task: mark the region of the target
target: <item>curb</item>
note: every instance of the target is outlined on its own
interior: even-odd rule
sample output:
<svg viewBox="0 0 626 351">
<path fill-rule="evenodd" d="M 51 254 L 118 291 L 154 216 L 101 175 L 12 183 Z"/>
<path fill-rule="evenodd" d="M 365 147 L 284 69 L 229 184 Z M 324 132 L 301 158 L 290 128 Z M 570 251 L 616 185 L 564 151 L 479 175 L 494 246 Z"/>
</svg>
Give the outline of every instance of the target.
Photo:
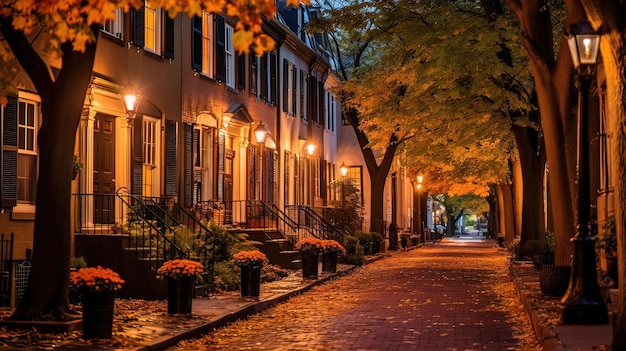
<svg viewBox="0 0 626 351">
<path fill-rule="evenodd" d="M 163 350 L 176 345 L 179 341 L 199 337 L 203 334 L 209 333 L 215 330 L 228 325 L 238 320 L 244 319 L 252 315 L 257 314 L 278 304 L 286 301 L 295 296 L 303 293 L 313 288 L 334 278 L 348 274 L 360 266 L 353 266 L 341 271 L 316 280 L 312 280 L 311 283 L 286 293 L 275 296 L 266 300 L 258 301 L 243 307 L 235 312 L 221 316 L 214 320 L 200 325 L 196 327 L 183 332 L 158 338 L 149 344 L 132 349 L 130 351 L 148 351 Z M 367 259 L 365 265 L 385 258 L 390 257 L 393 253 L 384 253 Z"/>
<path fill-rule="evenodd" d="M 536 311 L 532 307 L 529 300 L 523 294 L 523 284 L 520 278 L 511 269 L 511 274 L 515 283 L 515 286 L 526 313 L 529 318 L 532 327 L 538 340 L 544 351 L 564 351 L 566 350 L 555 330 L 554 326 L 549 326 L 541 327 L 542 320 Z"/>
</svg>

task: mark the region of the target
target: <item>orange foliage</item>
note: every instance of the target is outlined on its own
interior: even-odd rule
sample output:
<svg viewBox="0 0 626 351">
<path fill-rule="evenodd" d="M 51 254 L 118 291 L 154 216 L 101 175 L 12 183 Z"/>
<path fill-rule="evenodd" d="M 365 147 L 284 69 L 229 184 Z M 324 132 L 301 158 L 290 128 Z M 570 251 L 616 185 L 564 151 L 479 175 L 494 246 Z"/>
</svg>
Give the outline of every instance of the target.
<svg viewBox="0 0 626 351">
<path fill-rule="evenodd" d="M 241 266 L 258 265 L 263 265 L 269 262 L 265 254 L 258 250 L 248 250 L 246 251 L 242 251 L 238 252 L 233 255 L 233 259 Z"/>
<path fill-rule="evenodd" d="M 117 273 L 110 269 L 98 266 L 96 267 L 87 267 L 79 269 L 80 270 L 70 272 L 70 281 L 72 289 L 86 289 L 92 291 L 103 291 L 116 290 L 120 289 L 125 282 Z"/>
<path fill-rule="evenodd" d="M 166 261 L 157 271 L 157 275 L 161 278 L 177 278 L 183 276 L 193 276 L 200 277 L 200 274 L 205 270 L 200 262 L 184 259 L 173 259 L 175 260 Z"/>
</svg>

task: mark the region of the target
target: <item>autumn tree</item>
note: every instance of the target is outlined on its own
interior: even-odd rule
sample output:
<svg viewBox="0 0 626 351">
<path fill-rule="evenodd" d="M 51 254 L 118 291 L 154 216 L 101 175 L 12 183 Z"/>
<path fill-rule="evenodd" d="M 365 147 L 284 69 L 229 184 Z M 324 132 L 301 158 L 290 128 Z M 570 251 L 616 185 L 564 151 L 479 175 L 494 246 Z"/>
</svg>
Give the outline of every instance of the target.
<svg viewBox="0 0 626 351">
<path fill-rule="evenodd" d="M 432 197 L 444 206 L 446 213 L 447 224 L 446 229 L 446 236 L 451 237 L 455 235 L 459 219 L 466 215 L 473 214 L 482 214 L 488 206 L 487 201 L 482 197 L 472 194 L 466 195 L 452 196 L 445 194 L 438 194 Z"/>
<path fill-rule="evenodd" d="M 137 0 L 84 1 L 80 0 L 56 1 L 31 1 L 3 0 L 0 5 L 0 54 L 4 61 L 1 80 L 5 95 L 15 92 L 14 82 L 15 72 L 9 62 L 17 62 L 29 77 L 41 98 L 41 112 L 42 124 L 38 134 L 39 156 L 38 173 L 46 176 L 38 177 L 32 265 L 28 287 L 22 305 L 16 309 L 11 318 L 23 320 L 38 318 L 44 315 L 53 315 L 56 320 L 65 320 L 69 319 L 69 271 L 71 234 L 70 221 L 70 204 L 73 154 L 75 143 L 75 136 L 79 122 L 87 89 L 91 79 L 93 66 L 101 25 L 115 17 L 115 9 L 121 7 L 126 11 L 143 6 L 144 2 Z M 271 38 L 262 33 L 261 24 L 264 18 L 271 18 L 276 11 L 274 1 L 265 0 L 251 1 L 228 0 L 180 1 L 175 2 L 163 0 L 158 3 L 173 17 L 180 12 L 190 15 L 200 15 L 202 10 L 210 12 L 225 12 L 239 19 L 233 39 L 236 48 L 242 52 L 252 48 L 259 53 L 274 46 Z M 291 5 L 299 2 L 287 0 Z"/>
</svg>

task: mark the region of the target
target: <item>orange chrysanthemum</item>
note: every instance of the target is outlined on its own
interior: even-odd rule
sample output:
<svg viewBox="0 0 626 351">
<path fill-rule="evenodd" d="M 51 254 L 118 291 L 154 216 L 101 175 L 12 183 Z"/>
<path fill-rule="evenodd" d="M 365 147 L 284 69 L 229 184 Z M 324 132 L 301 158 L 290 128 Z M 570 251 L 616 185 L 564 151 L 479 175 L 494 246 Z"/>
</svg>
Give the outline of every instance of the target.
<svg viewBox="0 0 626 351">
<path fill-rule="evenodd" d="M 70 282 L 73 289 L 79 290 L 86 289 L 90 291 L 107 291 L 120 289 L 125 282 L 119 275 L 119 274 L 108 268 L 104 268 L 100 266 L 95 267 L 87 267 L 79 269 L 80 270 L 70 272 Z"/>
</svg>

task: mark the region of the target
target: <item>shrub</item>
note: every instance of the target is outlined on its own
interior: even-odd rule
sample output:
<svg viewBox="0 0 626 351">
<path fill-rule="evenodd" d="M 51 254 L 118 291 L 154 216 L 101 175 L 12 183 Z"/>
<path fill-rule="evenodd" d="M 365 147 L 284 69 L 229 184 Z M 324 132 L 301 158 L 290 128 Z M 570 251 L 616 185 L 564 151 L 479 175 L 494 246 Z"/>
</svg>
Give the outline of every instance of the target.
<svg viewBox="0 0 626 351">
<path fill-rule="evenodd" d="M 214 280 L 215 284 L 215 289 L 223 291 L 229 291 L 238 290 L 240 287 L 240 272 L 239 268 L 230 263 L 226 261 L 218 262 L 214 265 L 215 272 L 215 276 Z"/>
<path fill-rule="evenodd" d="M 355 237 L 347 237 L 345 249 L 346 249 L 346 254 L 344 258 L 347 263 L 357 265 L 361 265 L 365 264 L 365 260 L 364 253 L 363 249 L 359 242 L 359 239 Z"/>
<path fill-rule="evenodd" d="M 376 232 L 371 232 L 368 234 L 372 237 L 372 241 L 383 241 L 384 239 L 382 235 Z"/>
</svg>

